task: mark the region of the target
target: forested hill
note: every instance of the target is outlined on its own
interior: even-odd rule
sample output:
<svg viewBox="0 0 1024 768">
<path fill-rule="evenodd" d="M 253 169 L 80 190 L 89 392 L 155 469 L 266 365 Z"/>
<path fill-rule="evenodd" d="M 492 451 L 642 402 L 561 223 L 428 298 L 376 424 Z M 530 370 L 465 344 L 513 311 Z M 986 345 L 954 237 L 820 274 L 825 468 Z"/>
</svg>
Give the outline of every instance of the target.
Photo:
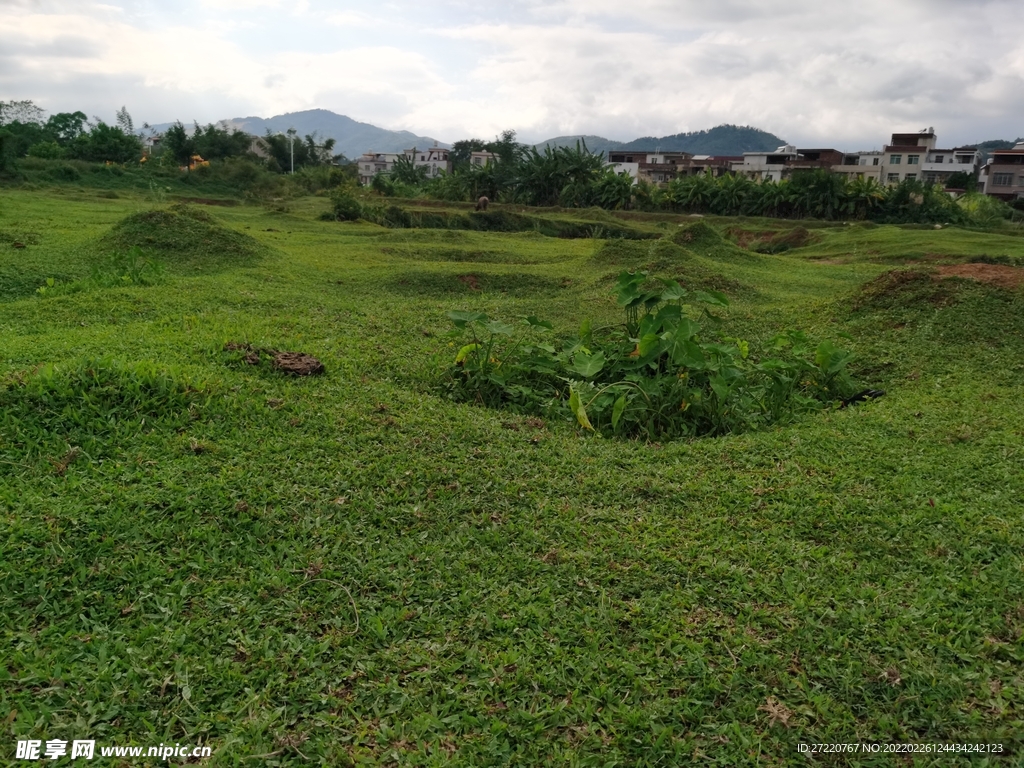
<svg viewBox="0 0 1024 768">
<path fill-rule="evenodd" d="M 787 143 L 782 139 L 768 132 L 749 126 L 738 126 L 726 124 L 709 129 L 660 137 L 642 137 L 626 142 L 618 141 L 597 136 L 562 136 L 539 142 L 536 146 L 541 150 L 545 145 L 558 146 L 574 146 L 577 140 L 585 140 L 587 148 L 593 152 L 607 152 L 613 149 L 642 150 L 683 151 L 694 154 L 721 155 L 739 155 L 744 152 L 773 150 Z"/>
<path fill-rule="evenodd" d="M 261 137 L 269 129 L 272 133 L 285 132 L 290 128 L 295 128 L 300 138 L 315 132 L 322 138 L 334 138 L 336 143 L 333 151 L 343 153 L 349 159 L 356 158 L 366 151 L 385 152 L 399 152 L 412 147 L 424 148 L 432 146 L 435 142 L 434 138 L 419 136 L 407 131 L 394 131 L 380 128 L 321 108 L 283 114 L 268 118 L 250 116 L 225 120 L 229 125 Z M 152 126 L 159 131 L 164 130 L 172 124 Z M 440 141 L 440 146 L 449 146 Z"/>
</svg>

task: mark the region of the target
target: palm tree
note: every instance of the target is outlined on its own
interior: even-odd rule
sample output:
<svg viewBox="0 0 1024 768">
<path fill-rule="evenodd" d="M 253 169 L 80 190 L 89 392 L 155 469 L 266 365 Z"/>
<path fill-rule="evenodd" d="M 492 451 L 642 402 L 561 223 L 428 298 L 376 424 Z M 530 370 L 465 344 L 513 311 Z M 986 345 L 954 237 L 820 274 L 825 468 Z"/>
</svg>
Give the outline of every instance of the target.
<svg viewBox="0 0 1024 768">
<path fill-rule="evenodd" d="M 863 177 L 852 180 L 846 189 L 849 200 L 851 213 L 858 219 L 869 218 L 872 213 L 878 210 L 885 198 L 885 189 L 876 179 Z"/>
</svg>

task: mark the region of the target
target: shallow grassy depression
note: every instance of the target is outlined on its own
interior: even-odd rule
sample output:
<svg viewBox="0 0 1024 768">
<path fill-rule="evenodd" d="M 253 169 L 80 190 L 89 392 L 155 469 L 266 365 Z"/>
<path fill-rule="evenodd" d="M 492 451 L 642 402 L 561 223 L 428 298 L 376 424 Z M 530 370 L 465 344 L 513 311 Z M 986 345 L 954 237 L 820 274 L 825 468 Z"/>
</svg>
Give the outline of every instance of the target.
<svg viewBox="0 0 1024 768">
<path fill-rule="evenodd" d="M 311 197 L 280 213 L 256 207 L 157 207 L 141 198 L 0 191 L 0 710 L 9 762 L 17 739 L 94 739 L 107 744 L 209 744 L 211 765 L 589 766 L 804 765 L 801 742 L 1002 743 L 1004 757 L 827 755 L 813 765 L 1020 765 L 1024 722 L 1024 306 L 1019 289 L 942 276 L 927 265 L 1024 254 L 1020 234 L 811 226 L 778 254 L 758 253 L 746 231 L 780 232 L 779 222 L 713 221 L 695 231 L 686 217 L 616 217 L 642 239 L 564 239 L 540 233 L 402 229 L 317 220 L 328 201 Z M 722 332 L 760 345 L 792 327 L 854 350 L 853 375 L 885 397 L 766 431 L 659 445 L 585 435 L 570 421 L 546 421 L 450 402 L 438 386 L 455 355 L 447 311 L 470 308 L 509 321 L 536 314 L 564 332 L 620 320 L 610 289 L 619 271 L 635 266 L 731 297 Z M 314 354 L 327 368 L 322 376 L 291 379 L 268 364 L 248 365 L 226 342 Z M 124 279 L 112 256 L 135 245 L 161 265 L 145 283 Z"/>
</svg>

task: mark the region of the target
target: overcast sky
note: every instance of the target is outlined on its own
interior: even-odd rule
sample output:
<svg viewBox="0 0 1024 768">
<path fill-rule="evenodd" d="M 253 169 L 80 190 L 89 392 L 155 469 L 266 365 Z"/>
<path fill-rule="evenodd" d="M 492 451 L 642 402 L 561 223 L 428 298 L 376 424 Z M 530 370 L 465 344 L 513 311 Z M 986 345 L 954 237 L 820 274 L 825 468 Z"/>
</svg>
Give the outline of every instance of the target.
<svg viewBox="0 0 1024 768">
<path fill-rule="evenodd" d="M 1024 135 L 1024 0 L 508 0 L 504 2 L 453 0 L 323 2 L 319 0 L 106 0 L 0 0 L 0 100 L 31 99 L 50 112 L 79 110 L 113 121 L 115 109 L 126 104 L 137 124 L 269 115 L 321 107 L 382 127 L 409 130 L 449 142 L 470 136 L 489 138 L 509 127 L 527 142 L 564 134 L 597 134 L 620 140 L 703 129 L 723 123 L 756 125 L 800 146 L 831 146 L 847 150 L 879 148 L 891 132 L 935 127 L 943 146 Z"/>
</svg>

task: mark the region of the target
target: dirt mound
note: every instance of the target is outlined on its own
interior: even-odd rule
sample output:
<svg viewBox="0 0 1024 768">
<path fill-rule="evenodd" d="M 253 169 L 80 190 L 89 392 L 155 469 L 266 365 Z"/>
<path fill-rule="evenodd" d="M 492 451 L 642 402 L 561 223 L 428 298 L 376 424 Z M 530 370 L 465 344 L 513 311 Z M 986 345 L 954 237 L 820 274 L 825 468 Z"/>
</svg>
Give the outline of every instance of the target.
<svg viewBox="0 0 1024 768">
<path fill-rule="evenodd" d="M 207 212 L 189 205 L 175 205 L 165 210 L 154 210 L 130 215 L 114 226 L 101 240 L 101 245 L 116 251 L 127 251 L 135 246 L 159 256 L 172 269 L 186 267 L 202 270 L 253 263 L 268 253 L 269 249 L 250 236 L 233 230 L 221 224 Z"/>
<path fill-rule="evenodd" d="M 954 298 L 954 286 L 935 281 L 931 273 L 923 270 L 894 270 L 882 274 L 866 283 L 859 292 L 854 301 L 854 310 L 905 308 L 927 304 L 934 307 L 949 304 Z"/>
<path fill-rule="evenodd" d="M 692 250 L 700 251 L 719 248 L 728 244 L 725 238 L 712 226 L 702 221 L 697 221 L 682 227 L 669 238 L 676 244 Z"/>
<path fill-rule="evenodd" d="M 268 359 L 274 369 L 293 375 L 301 376 L 318 375 L 324 373 L 325 369 L 321 361 L 314 357 L 300 352 L 281 351 L 267 348 L 256 347 L 244 342 L 227 342 L 224 346 L 224 351 L 240 353 L 240 361 L 250 365 L 259 365 Z"/>
<path fill-rule="evenodd" d="M 814 236 L 802 225 L 797 227 L 777 233 L 768 239 L 755 246 L 753 250 L 759 253 L 772 254 L 782 253 L 789 250 L 803 247 L 815 241 Z"/>
<path fill-rule="evenodd" d="M 967 263 L 963 264 L 936 266 L 936 271 L 941 278 L 959 277 L 985 283 L 1009 290 L 1019 289 L 1024 283 L 1024 269 L 1010 266 L 980 263 Z"/>
</svg>

